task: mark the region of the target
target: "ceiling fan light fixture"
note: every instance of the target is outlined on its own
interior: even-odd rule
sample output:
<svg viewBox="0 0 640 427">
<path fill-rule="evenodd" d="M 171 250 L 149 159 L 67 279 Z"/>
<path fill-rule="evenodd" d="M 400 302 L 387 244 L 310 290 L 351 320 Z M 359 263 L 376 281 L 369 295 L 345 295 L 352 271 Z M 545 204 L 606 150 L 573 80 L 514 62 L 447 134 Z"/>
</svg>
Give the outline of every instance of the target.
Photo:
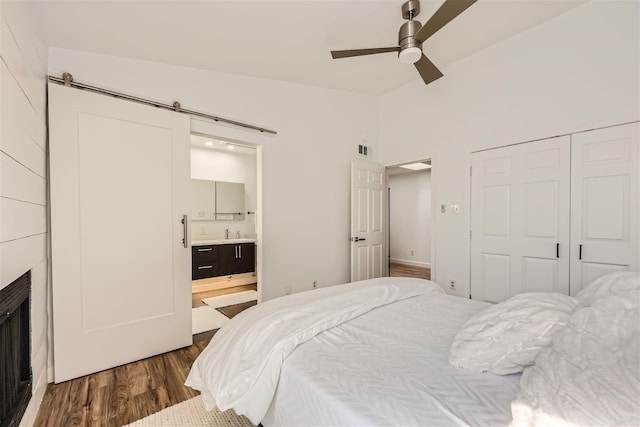
<svg viewBox="0 0 640 427">
<path fill-rule="evenodd" d="M 403 63 L 408 64 L 412 64 L 416 62 L 421 58 L 422 54 L 422 50 L 418 47 L 409 47 L 404 49 L 399 52 L 399 60 Z"/>
</svg>

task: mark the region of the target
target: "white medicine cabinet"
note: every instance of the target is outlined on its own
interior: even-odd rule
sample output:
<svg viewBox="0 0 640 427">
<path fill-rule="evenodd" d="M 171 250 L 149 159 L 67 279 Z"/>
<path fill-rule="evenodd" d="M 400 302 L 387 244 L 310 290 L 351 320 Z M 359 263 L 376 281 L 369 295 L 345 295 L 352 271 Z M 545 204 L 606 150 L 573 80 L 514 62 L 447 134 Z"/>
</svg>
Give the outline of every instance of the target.
<svg viewBox="0 0 640 427">
<path fill-rule="evenodd" d="M 191 179 L 191 220 L 244 220 L 245 183 L 238 183 L 195 179 Z"/>
</svg>

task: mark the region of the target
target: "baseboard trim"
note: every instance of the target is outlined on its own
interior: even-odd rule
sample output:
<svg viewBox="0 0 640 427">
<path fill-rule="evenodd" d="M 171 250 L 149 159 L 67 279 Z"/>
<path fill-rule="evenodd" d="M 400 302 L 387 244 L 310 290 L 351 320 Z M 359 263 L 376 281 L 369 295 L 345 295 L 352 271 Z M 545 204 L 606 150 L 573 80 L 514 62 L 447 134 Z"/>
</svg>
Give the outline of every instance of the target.
<svg viewBox="0 0 640 427">
<path fill-rule="evenodd" d="M 391 261 L 389 262 L 393 263 L 410 266 L 420 267 L 425 268 L 431 268 L 431 263 L 425 262 L 409 261 L 411 260 L 393 259 L 393 258 L 389 260 Z"/>
</svg>

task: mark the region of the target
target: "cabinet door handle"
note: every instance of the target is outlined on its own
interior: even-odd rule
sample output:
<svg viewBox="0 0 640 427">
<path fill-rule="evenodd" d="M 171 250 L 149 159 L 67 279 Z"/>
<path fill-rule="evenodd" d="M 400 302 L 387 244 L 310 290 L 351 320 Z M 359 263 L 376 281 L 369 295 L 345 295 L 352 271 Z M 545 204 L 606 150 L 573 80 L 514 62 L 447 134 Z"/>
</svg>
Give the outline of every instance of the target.
<svg viewBox="0 0 640 427">
<path fill-rule="evenodd" d="M 579 260 L 582 260 L 582 244 L 580 244 L 579 247 Z"/>
<path fill-rule="evenodd" d="M 203 266 L 200 266 L 196 267 L 200 270 L 205 269 L 211 269 L 214 267 L 211 265 L 207 265 Z"/>
<path fill-rule="evenodd" d="M 211 251 L 214 249 L 212 248 L 207 248 L 201 249 L 203 248 L 198 248 L 197 251 L 200 252 L 206 252 Z"/>
<path fill-rule="evenodd" d="M 556 257 L 559 258 L 559 248 L 560 244 L 558 242 L 556 245 Z"/>
<path fill-rule="evenodd" d="M 237 258 L 242 258 L 242 247 L 243 246 L 239 245 L 238 246 L 239 257 Z"/>
</svg>

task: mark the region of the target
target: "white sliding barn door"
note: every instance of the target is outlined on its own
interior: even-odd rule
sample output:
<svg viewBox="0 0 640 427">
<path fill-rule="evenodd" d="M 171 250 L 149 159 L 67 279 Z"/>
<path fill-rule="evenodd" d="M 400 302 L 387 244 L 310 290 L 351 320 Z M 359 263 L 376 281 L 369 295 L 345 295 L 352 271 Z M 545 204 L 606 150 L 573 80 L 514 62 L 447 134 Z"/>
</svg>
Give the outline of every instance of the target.
<svg viewBox="0 0 640 427">
<path fill-rule="evenodd" d="M 351 280 L 355 281 L 386 276 L 387 272 L 385 244 L 385 198 L 385 167 L 374 163 L 363 161 L 353 161 L 351 175 Z"/>
<path fill-rule="evenodd" d="M 547 140 L 472 153 L 472 188 L 471 295 L 473 299 L 500 302 L 520 292 L 557 292 L 569 294 L 569 193 L 570 187 L 569 168 L 570 144 L 569 137 L 560 137 Z"/>
<path fill-rule="evenodd" d="M 55 381 L 60 382 L 165 352 L 191 344 L 191 311 L 190 250 L 183 245 L 184 230 L 181 221 L 189 209 L 189 116 L 53 84 L 49 84 L 50 168 L 53 312 Z"/>
<path fill-rule="evenodd" d="M 575 294 L 595 279 L 610 272 L 621 270 L 638 271 L 640 262 L 639 239 L 640 229 L 639 166 L 639 123 L 634 123 L 576 134 L 572 136 L 572 189 L 571 194 L 572 208 L 571 237 L 572 241 L 571 286 L 571 296 Z"/>
</svg>

